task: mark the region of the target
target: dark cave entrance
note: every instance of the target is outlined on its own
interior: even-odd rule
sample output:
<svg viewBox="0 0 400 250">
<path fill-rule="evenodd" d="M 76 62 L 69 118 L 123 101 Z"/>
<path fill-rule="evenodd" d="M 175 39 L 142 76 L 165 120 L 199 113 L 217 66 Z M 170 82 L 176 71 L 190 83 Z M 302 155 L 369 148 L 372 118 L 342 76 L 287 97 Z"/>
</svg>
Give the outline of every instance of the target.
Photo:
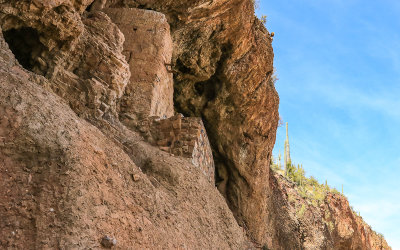
<svg viewBox="0 0 400 250">
<path fill-rule="evenodd" d="M 46 47 L 40 42 L 38 33 L 35 29 L 28 27 L 24 27 L 17 29 L 11 29 L 2 32 L 5 40 L 8 44 L 10 49 L 13 53 L 20 64 L 26 69 L 42 75 L 47 71 L 47 65 L 42 57 L 42 52 L 46 50 Z"/>
<path fill-rule="evenodd" d="M 90 12 L 91 9 L 95 1 L 94 1 L 90 4 L 89 4 L 85 10 L 85 11 Z"/>
</svg>

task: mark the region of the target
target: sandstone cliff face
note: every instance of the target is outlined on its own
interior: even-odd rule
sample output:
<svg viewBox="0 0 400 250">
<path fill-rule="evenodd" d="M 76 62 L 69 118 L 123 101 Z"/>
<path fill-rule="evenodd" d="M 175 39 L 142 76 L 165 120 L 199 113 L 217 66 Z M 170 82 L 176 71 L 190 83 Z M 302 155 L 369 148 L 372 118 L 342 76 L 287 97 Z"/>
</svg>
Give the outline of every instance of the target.
<svg viewBox="0 0 400 250">
<path fill-rule="evenodd" d="M 274 249 L 349 247 L 355 249 L 366 246 L 376 247 L 376 239 L 363 232 L 363 224 L 346 212 L 346 205 L 334 198 L 326 203 L 326 208 L 337 221 L 350 221 L 338 225 L 334 232 L 310 231 L 311 226 L 301 227 L 295 217 L 282 188 L 270 173 L 269 163 L 278 121 L 278 97 L 273 84 L 273 53 L 270 34 L 255 16 L 252 1 L 232 0 L 205 1 L 101 0 L 46 0 L 0 1 L 0 218 L 1 247 L 18 249 L 65 248 L 100 248 L 103 235 L 116 239 L 116 249 L 151 248 L 245 249 L 265 246 Z M 310 208 L 313 223 L 323 226 L 327 218 Z M 346 230 L 351 223 L 353 232 Z"/>
</svg>

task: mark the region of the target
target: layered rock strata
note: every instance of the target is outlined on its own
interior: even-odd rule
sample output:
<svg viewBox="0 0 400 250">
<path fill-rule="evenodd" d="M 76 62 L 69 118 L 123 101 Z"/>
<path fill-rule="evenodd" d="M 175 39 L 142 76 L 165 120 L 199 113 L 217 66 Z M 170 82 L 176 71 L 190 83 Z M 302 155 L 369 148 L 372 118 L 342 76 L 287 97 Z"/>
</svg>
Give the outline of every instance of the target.
<svg viewBox="0 0 400 250">
<path fill-rule="evenodd" d="M 125 37 L 124 48 L 124 53 L 129 64 L 131 75 L 130 81 L 120 102 L 120 119 L 125 125 L 140 130 L 150 142 L 154 142 L 162 149 L 176 155 L 190 158 L 195 166 L 200 168 L 210 181 L 214 184 L 214 163 L 207 135 L 201 119 L 197 118 L 182 118 L 180 114 L 170 118 L 173 114 L 173 84 L 171 58 L 172 54 L 172 43 L 169 26 L 164 15 L 158 12 L 133 8 L 103 8 L 102 10 L 118 25 Z"/>
<path fill-rule="evenodd" d="M 7 3 L 1 3 L 0 7 L 2 11 L 0 24 L 6 41 L 22 66 L 36 74 L 44 76 L 52 82 L 49 86 L 55 92 L 68 102 L 71 108 L 82 117 L 110 118 L 117 116 L 117 102 L 124 92 L 130 77 L 129 67 L 122 53 L 122 48 L 124 37 L 115 24 L 113 24 L 108 16 L 101 12 L 92 13 L 88 15 L 81 15 L 81 12 L 89 1 L 71 4 L 70 2 L 54 1 L 7 1 Z"/>
</svg>

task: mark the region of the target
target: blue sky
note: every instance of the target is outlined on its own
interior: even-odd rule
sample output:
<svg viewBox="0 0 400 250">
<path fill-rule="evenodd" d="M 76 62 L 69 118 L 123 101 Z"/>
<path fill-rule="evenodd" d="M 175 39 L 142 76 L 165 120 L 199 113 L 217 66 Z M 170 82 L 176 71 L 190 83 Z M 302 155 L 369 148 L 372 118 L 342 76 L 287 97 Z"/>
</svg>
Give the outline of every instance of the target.
<svg viewBox="0 0 400 250">
<path fill-rule="evenodd" d="M 266 25 L 270 32 L 275 32 L 273 44 L 275 56 L 274 63 L 279 80 L 275 84 L 280 97 L 280 113 L 284 122 L 288 122 L 292 162 L 303 164 L 308 176 L 313 175 L 323 183 L 327 179 L 329 185 L 340 190 L 343 183 L 345 194 L 354 208 L 374 230 L 383 234 L 393 249 L 400 249 L 400 63 L 400 1 L 344 0 L 299 0 L 295 1 L 279 0 L 260 0 L 257 16 L 267 15 Z M 278 130 L 274 154 L 277 155 L 279 149 L 283 152 L 285 130 L 283 126 Z"/>
</svg>

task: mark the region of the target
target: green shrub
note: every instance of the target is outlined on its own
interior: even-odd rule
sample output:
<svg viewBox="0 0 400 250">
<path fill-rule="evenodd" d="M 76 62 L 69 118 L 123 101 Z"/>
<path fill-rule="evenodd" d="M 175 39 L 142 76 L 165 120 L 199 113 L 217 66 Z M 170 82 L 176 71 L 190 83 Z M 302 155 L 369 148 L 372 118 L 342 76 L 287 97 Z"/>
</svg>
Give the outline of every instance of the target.
<svg viewBox="0 0 400 250">
<path fill-rule="evenodd" d="M 266 15 L 262 15 L 260 19 L 260 20 L 263 24 L 265 27 L 267 20 L 267 16 Z"/>
<path fill-rule="evenodd" d="M 306 210 L 306 205 L 304 204 L 303 203 L 301 207 L 296 213 L 297 218 L 302 218 Z"/>
<path fill-rule="evenodd" d="M 307 180 L 309 184 L 309 185 L 314 186 L 319 186 L 319 184 L 317 180 L 312 176 Z"/>
<path fill-rule="evenodd" d="M 289 161 L 284 170 L 281 167 L 281 159 L 280 154 L 277 160 L 273 157 L 271 158 L 270 167 L 273 171 L 279 174 L 286 176 L 287 179 L 295 183 L 298 188 L 298 192 L 301 197 L 305 199 L 309 199 L 312 205 L 317 206 L 324 202 L 326 195 L 329 193 L 340 195 L 340 192 L 336 188 L 332 188 L 328 186 L 327 179 L 324 184 L 320 184 L 315 177 L 311 176 L 308 179 L 305 175 L 305 171 L 302 165 L 294 165 Z M 294 198 L 289 195 L 289 203 L 294 202 Z"/>
</svg>

